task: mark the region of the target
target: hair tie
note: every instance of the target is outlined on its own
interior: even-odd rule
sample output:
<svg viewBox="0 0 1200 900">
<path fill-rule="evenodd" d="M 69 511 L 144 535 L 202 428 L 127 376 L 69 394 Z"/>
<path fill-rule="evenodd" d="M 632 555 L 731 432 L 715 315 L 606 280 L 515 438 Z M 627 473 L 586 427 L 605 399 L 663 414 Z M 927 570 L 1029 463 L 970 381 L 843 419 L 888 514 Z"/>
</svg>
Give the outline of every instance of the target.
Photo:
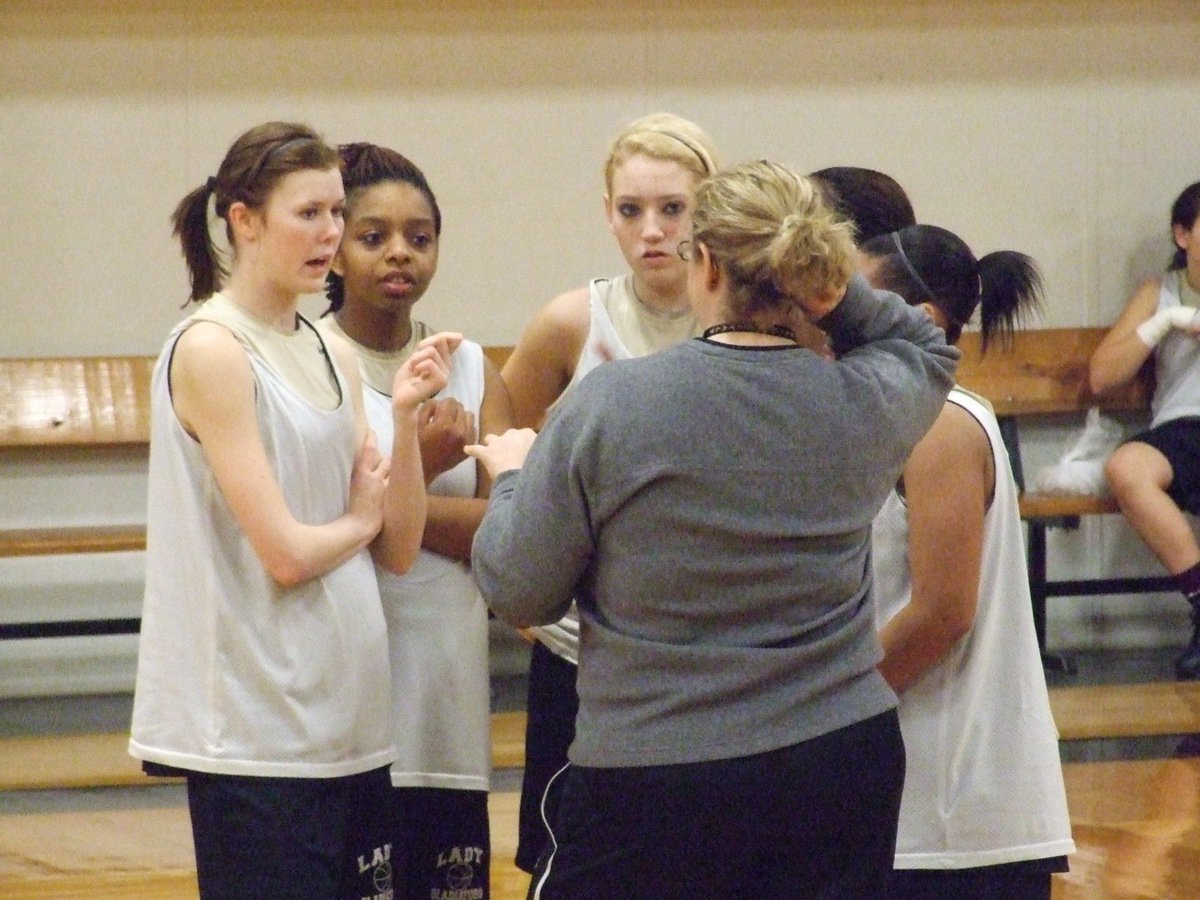
<svg viewBox="0 0 1200 900">
<path fill-rule="evenodd" d="M 925 293 L 929 300 L 937 302 L 934 292 L 928 286 L 915 269 L 911 262 L 902 245 L 899 232 L 892 232 L 891 236 L 899 255 L 902 264 L 907 272 L 916 283 Z"/>
</svg>

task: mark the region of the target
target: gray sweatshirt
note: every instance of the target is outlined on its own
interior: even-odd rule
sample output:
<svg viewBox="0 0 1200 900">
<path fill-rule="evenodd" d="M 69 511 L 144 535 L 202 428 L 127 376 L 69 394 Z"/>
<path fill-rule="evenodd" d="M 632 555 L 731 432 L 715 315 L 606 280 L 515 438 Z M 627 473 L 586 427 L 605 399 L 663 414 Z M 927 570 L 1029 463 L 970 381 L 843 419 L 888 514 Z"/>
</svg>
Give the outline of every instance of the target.
<svg viewBox="0 0 1200 900">
<path fill-rule="evenodd" d="M 894 708 L 895 697 L 875 669 L 881 656 L 871 599 L 870 526 L 914 445 L 933 423 L 953 382 L 958 352 L 924 313 L 855 279 L 842 303 L 822 322 L 840 355 L 834 363 L 801 348 L 745 349 L 693 339 L 652 356 L 604 364 L 586 377 L 549 418 L 521 470 L 500 474 L 473 546 L 472 564 L 484 598 L 499 618 L 517 627 L 555 622 L 576 597 L 581 615 L 580 705 L 570 759 L 581 766 L 608 767 L 673 764 L 737 757 L 787 747 Z"/>
</svg>

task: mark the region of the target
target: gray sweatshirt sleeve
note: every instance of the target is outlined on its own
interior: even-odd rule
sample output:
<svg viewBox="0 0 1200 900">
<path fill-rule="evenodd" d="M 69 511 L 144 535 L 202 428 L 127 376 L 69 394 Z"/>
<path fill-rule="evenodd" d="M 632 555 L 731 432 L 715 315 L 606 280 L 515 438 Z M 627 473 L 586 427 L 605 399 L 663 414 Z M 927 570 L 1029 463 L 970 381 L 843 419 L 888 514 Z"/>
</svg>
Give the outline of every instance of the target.
<svg viewBox="0 0 1200 900">
<path fill-rule="evenodd" d="M 855 275 L 842 302 L 817 324 L 829 333 L 838 361 L 860 382 L 856 394 L 863 400 L 865 409 L 875 408 L 881 425 L 890 421 L 910 444 L 915 444 L 933 422 L 953 384 L 960 353 L 957 347 L 946 343 L 944 333 L 921 307 L 910 306 L 896 294 L 872 289 L 863 277 Z"/>
<path fill-rule="evenodd" d="M 501 473 L 493 484 L 488 509 L 475 535 L 472 550 L 472 568 L 484 600 L 498 618 L 517 628 L 556 622 L 568 611 L 577 584 L 588 567 L 595 547 L 582 479 L 574 464 L 581 456 L 580 419 L 585 417 L 577 405 L 568 403 L 555 412 L 535 441 L 521 470 Z M 568 400 L 577 401 L 582 392 L 576 389 Z"/>
<path fill-rule="evenodd" d="M 854 275 L 848 285 L 845 298 L 831 313 L 816 324 L 829 333 L 836 353 L 840 357 L 860 346 L 882 340 L 901 340 L 915 345 L 930 354 L 933 365 L 942 369 L 952 379 L 960 354 L 957 348 L 946 343 L 944 333 L 920 307 L 910 306 L 899 296 L 890 292 L 874 290 L 861 275 Z"/>
</svg>

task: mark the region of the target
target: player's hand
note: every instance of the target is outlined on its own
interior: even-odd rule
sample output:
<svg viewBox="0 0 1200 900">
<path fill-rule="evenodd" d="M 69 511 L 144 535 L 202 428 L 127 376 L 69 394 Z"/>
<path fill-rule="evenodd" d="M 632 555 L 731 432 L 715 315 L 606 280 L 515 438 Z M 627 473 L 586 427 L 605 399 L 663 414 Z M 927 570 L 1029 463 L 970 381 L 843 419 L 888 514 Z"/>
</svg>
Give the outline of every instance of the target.
<svg viewBox="0 0 1200 900">
<path fill-rule="evenodd" d="M 393 382 L 392 391 L 393 409 L 397 412 L 409 412 L 414 410 L 423 402 L 432 398 L 447 385 L 451 365 L 450 357 L 463 339 L 461 334 L 450 332 L 439 332 L 421 341 L 413 353 L 397 372 Z"/>
<path fill-rule="evenodd" d="M 390 460 L 379 452 L 374 431 L 369 431 L 357 455 L 351 477 L 348 506 L 348 513 L 363 520 L 371 538 L 381 529 L 383 521 L 383 500 L 390 468 Z"/>
<path fill-rule="evenodd" d="M 451 469 L 467 458 L 464 447 L 475 442 L 476 438 L 475 416 L 454 398 L 426 401 L 418 410 L 418 439 L 426 483 L 430 482 L 439 475 Z"/>
</svg>

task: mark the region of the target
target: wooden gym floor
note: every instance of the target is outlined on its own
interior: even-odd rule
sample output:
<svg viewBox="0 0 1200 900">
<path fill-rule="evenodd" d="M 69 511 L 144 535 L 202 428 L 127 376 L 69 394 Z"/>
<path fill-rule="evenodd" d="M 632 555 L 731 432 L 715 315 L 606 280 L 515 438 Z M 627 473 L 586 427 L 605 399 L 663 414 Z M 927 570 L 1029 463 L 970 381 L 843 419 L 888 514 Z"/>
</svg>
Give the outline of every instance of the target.
<svg viewBox="0 0 1200 900">
<path fill-rule="evenodd" d="M 1071 871 L 1055 879 L 1053 900 L 1192 900 L 1200 896 L 1200 754 L 1200 691 L 1200 685 L 1169 682 L 1169 651 L 1081 664 L 1079 676 L 1050 676 L 1077 852 L 1071 859 Z M 95 726 L 123 716 L 127 698 L 94 698 L 102 712 L 63 714 L 61 701 L 0 702 L 0 897 L 10 900 L 29 898 L 117 898 L 167 900 L 197 897 L 185 797 L 180 784 L 149 785 L 124 751 L 125 734 Z M 524 714 L 511 708 L 494 715 L 495 788 L 491 797 L 493 837 L 492 897 L 496 900 L 523 899 L 529 878 L 513 867 Z M 1131 668 L 1140 680 L 1135 683 L 1108 683 L 1128 678 Z M 48 719 L 58 721 L 47 728 L 27 725 Z"/>
</svg>

